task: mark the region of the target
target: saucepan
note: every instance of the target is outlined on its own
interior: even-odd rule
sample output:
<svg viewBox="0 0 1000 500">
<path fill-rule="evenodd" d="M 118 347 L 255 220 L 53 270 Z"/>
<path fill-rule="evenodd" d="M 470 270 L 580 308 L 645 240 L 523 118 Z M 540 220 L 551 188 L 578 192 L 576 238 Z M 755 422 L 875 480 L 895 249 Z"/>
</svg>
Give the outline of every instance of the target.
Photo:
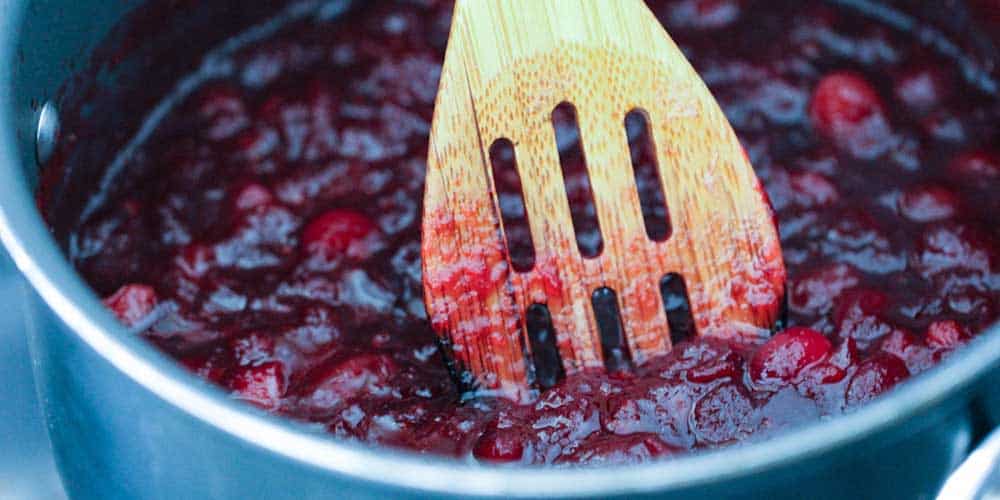
<svg viewBox="0 0 1000 500">
<path fill-rule="evenodd" d="M 184 46 L 184 53 L 218 45 L 226 34 L 245 28 L 276 10 L 281 2 L 88 0 L 0 0 L 0 238 L 26 279 L 31 350 L 50 436 L 68 493 L 79 498 L 377 498 L 396 497 L 447 498 L 463 496 L 543 497 L 908 498 L 932 495 L 969 450 L 977 436 L 975 409 L 984 405 L 978 396 L 995 389 L 996 370 L 1000 363 L 1000 325 L 992 328 L 934 369 L 851 414 L 797 428 L 764 441 L 639 465 L 574 469 L 487 466 L 338 440 L 300 424 L 280 419 L 229 399 L 225 393 L 194 377 L 119 324 L 70 265 L 35 205 L 39 163 L 50 152 L 61 110 L 84 98 L 121 114 L 94 113 L 86 117 L 108 133 L 86 147 L 98 159 L 137 127 L 140 119 L 126 111 L 145 109 L 128 90 L 142 87 L 149 95 L 197 62 L 171 56 L 168 48 Z M 125 15 L 180 20 L 176 23 L 145 22 L 152 30 L 141 34 L 114 28 Z M 297 8 L 336 15 L 348 1 L 299 0 Z M 94 51 L 116 61 L 114 66 L 87 65 Z M 80 171 L 74 181 L 85 187 L 96 173 Z M 937 15 L 949 16 L 942 5 Z"/>
</svg>

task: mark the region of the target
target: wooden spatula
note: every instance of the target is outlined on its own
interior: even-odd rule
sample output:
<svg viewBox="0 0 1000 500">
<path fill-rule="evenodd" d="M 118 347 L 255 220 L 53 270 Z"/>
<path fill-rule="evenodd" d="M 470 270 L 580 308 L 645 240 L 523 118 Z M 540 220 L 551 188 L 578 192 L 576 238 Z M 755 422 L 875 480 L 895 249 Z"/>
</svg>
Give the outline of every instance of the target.
<svg viewBox="0 0 1000 500">
<path fill-rule="evenodd" d="M 750 341 L 768 335 L 780 312 L 785 276 L 777 232 L 769 204 L 734 132 L 703 82 L 641 0 L 457 0 L 432 126 L 424 203 L 422 251 L 426 307 L 433 326 L 451 348 L 450 356 L 476 389 L 515 398 L 526 398 L 532 391 L 532 354 L 524 319 L 529 306 L 547 305 L 565 372 L 604 366 L 599 322 L 591 300 L 597 289 L 614 291 L 620 320 L 633 364 L 670 351 L 670 334 L 659 285 L 665 274 L 678 273 L 685 279 L 697 335 Z M 553 109 L 566 101 L 575 107 L 604 249 L 596 258 L 583 258 L 577 246 L 552 123 Z M 507 138 L 513 145 L 536 257 L 533 269 L 517 273 L 512 268 L 489 158 L 491 144 Z M 634 109 L 645 113 L 655 148 L 659 178 L 670 214 L 672 233 L 667 241 L 652 241 L 645 230 L 623 119 Z"/>
</svg>

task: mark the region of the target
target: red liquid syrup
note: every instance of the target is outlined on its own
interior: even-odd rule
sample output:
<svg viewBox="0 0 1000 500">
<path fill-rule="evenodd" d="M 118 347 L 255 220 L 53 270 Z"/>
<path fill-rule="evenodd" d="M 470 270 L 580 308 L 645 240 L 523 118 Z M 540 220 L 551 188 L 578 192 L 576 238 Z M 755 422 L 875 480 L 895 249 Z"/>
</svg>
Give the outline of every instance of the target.
<svg viewBox="0 0 1000 500">
<path fill-rule="evenodd" d="M 274 413 L 317 424 L 344 438 L 485 461 L 555 464 L 629 462 L 760 438 L 797 424 L 848 411 L 937 363 L 997 319 L 1000 286 L 997 215 L 1000 211 L 1000 109 L 997 99 L 966 82 L 957 67 L 908 35 L 852 13 L 813 2 L 716 0 L 655 0 L 648 2 L 710 86 L 746 147 L 777 213 L 788 272 L 789 328 L 759 347 L 696 339 L 680 342 L 669 355 L 621 373 L 588 372 L 565 376 L 527 405 L 483 397 L 463 401 L 440 352 L 422 303 L 419 233 L 427 140 L 452 6 L 446 0 L 371 2 L 333 22 L 303 23 L 236 53 L 234 76 L 208 82 L 172 111 L 122 173 L 135 189 L 107 199 L 100 211 L 73 229 L 72 262 L 121 319 L 189 369 L 242 399 Z M 638 168 L 646 213 L 666 220 L 650 168 Z M 581 230 L 580 245 L 599 244 L 596 226 Z M 570 178 L 570 196 L 585 194 L 586 179 Z M 527 235 L 527 221 L 521 217 L 507 232 Z M 654 161 L 648 148 L 633 153 L 638 163 Z M 517 189 L 514 177 L 497 182 L 503 190 Z"/>
</svg>

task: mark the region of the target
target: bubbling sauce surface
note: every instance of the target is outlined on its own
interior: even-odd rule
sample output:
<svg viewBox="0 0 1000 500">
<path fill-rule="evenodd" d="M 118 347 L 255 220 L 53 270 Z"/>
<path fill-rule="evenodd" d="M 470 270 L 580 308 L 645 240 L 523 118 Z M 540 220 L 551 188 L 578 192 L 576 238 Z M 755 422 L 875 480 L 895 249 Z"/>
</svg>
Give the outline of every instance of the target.
<svg viewBox="0 0 1000 500">
<path fill-rule="evenodd" d="M 527 404 L 483 397 L 462 401 L 427 322 L 422 301 L 419 230 L 429 127 L 452 9 L 448 0 L 371 1 L 333 21 L 304 21 L 232 54 L 233 76 L 208 81 L 163 119 L 120 174 L 129 190 L 106 198 L 99 211 L 72 229 L 69 254 L 75 265 L 121 320 L 201 377 L 270 412 L 313 423 L 346 438 L 477 460 L 544 464 L 623 463 L 765 437 L 800 423 L 846 412 L 932 366 L 996 319 L 1000 289 L 999 225 L 990 222 L 1000 211 L 1000 155 L 1000 106 L 997 99 L 964 80 L 957 65 L 911 37 L 856 13 L 813 2 L 732 0 L 652 0 L 648 2 L 711 88 L 740 136 L 777 212 L 787 267 L 790 327 L 759 346 L 698 339 L 681 342 L 665 357 L 630 369 L 577 373 L 558 379 Z M 639 168 L 638 183 L 650 220 L 667 218 L 651 168 Z M 586 176 L 568 178 L 570 200 L 587 200 Z M 600 244 L 596 226 L 581 219 L 581 245 Z M 526 220 L 508 226 L 511 238 L 527 238 Z M 497 179 L 504 192 L 516 192 L 517 177 Z M 648 165 L 653 153 L 638 149 L 634 161 Z M 500 196 L 503 203 L 517 204 L 517 196 Z"/>
</svg>

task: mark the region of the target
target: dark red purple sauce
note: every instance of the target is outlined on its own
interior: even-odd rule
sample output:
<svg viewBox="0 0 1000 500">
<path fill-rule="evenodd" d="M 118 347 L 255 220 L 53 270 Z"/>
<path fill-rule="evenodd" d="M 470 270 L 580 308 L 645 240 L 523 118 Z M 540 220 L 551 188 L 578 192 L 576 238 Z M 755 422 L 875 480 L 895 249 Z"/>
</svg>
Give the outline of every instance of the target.
<svg viewBox="0 0 1000 500">
<path fill-rule="evenodd" d="M 999 212 L 1000 200 L 1000 107 L 997 98 L 964 79 L 957 65 L 913 38 L 860 15 L 809 1 L 689 0 L 649 2 L 715 93 L 744 144 L 777 212 L 789 275 L 789 328 L 759 347 L 700 340 L 682 342 L 670 355 L 628 372 L 570 374 L 527 405 L 486 398 L 461 401 L 424 314 L 419 261 L 420 204 L 429 126 L 450 16 L 449 1 L 371 2 L 334 22 L 302 22 L 233 55 L 234 76 L 208 82 L 169 115 L 128 163 L 122 180 L 134 188 L 107 199 L 101 210 L 74 229 L 69 254 L 80 271 L 123 321 L 203 378 L 268 411 L 321 425 L 338 436 L 461 457 L 531 463 L 628 462 L 767 436 L 796 424 L 845 412 L 933 365 L 995 320 L 1000 298 Z M 650 168 L 639 168 L 647 213 L 665 220 Z M 586 179 L 570 178 L 570 197 L 585 196 Z M 599 244 L 595 226 L 583 229 L 580 244 Z M 639 150 L 634 161 L 648 164 L 652 154 Z M 508 233 L 527 233 L 523 222 Z"/>
</svg>

